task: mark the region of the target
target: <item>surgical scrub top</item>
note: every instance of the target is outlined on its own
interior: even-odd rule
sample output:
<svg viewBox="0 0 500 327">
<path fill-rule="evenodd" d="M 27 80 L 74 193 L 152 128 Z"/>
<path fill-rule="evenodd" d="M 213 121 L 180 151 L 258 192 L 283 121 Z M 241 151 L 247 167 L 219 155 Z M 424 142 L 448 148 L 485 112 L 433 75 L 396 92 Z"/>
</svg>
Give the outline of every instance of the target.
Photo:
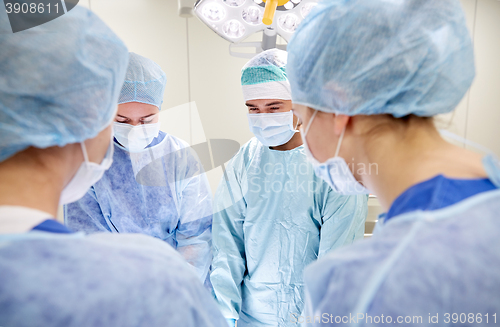
<svg viewBox="0 0 500 327">
<path fill-rule="evenodd" d="M 217 301 L 224 317 L 237 320 L 238 327 L 253 326 L 292 326 L 291 316 L 302 313 L 304 302 L 304 295 L 302 274 L 305 266 L 332 250 L 351 243 L 364 236 L 364 225 L 367 213 L 367 195 L 343 196 L 337 194 L 323 181 L 315 175 L 312 166 L 307 160 L 303 146 L 287 151 L 276 151 L 262 145 L 257 139 L 253 138 L 241 148 L 228 165 L 215 195 L 213 233 L 214 256 L 211 280 Z"/>
<path fill-rule="evenodd" d="M 442 175 L 438 175 L 433 178 L 417 184 L 411 187 L 396 198 L 384 219 L 385 222 L 394 217 L 404 213 L 419 210 L 430 211 L 439 209 L 459 202 L 469 197 L 477 194 L 496 189 L 495 185 L 488 179 L 458 179 L 448 178 Z"/>
<path fill-rule="evenodd" d="M 211 190 L 201 165 L 196 154 L 186 143 L 171 135 L 161 132 L 158 137 L 143 151 L 138 153 L 130 153 L 115 141 L 113 164 L 105 173 L 102 179 L 92 186 L 84 197 L 78 201 L 65 206 L 65 223 L 70 229 L 87 233 L 101 232 L 126 233 L 141 233 L 161 239 L 177 249 L 186 260 L 195 267 L 201 280 L 208 278 L 208 272 L 212 258 L 211 249 L 212 199 Z"/>
<path fill-rule="evenodd" d="M 47 219 L 31 229 L 34 231 L 41 231 L 55 233 L 68 234 L 73 232 L 65 226 L 56 221 L 52 219 Z"/>
<path fill-rule="evenodd" d="M 139 234 L 122 234 L 98 233 L 86 236 L 82 233 L 73 233 L 54 220 L 46 220 L 32 228 L 33 222 L 47 219 L 41 213 L 28 208 L 0 206 L 0 326 L 28 327 L 33 326 L 72 327 L 90 326 L 97 327 L 135 327 L 139 326 L 158 327 L 198 326 L 219 327 L 227 323 L 217 310 L 217 306 L 192 269 L 172 247 L 157 239 Z M 19 227 L 22 223 L 26 226 L 21 233 Z M 18 222 L 13 222 L 14 216 Z"/>
<path fill-rule="evenodd" d="M 500 165 L 490 157 L 486 157 L 483 162 L 490 179 L 467 180 L 447 178 L 441 175 L 411 187 L 397 198 L 392 205 L 385 221 L 374 234 L 372 238 L 326 256 L 306 269 L 305 278 L 308 301 L 304 315 L 300 319 L 312 326 L 333 326 L 343 319 L 351 326 L 393 326 L 398 325 L 411 326 L 434 325 L 441 326 L 485 326 L 498 324 L 500 308 L 500 189 Z"/>
</svg>

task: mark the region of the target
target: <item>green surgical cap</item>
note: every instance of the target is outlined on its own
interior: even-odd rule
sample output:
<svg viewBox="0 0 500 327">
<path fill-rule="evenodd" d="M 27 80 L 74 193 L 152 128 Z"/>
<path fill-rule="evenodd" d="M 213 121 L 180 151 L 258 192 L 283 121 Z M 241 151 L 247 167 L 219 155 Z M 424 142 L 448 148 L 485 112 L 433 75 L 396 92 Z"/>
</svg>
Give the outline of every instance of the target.
<svg viewBox="0 0 500 327">
<path fill-rule="evenodd" d="M 291 100 L 290 86 L 288 80 L 286 71 L 287 53 L 286 51 L 275 49 L 270 49 L 257 55 L 248 62 L 242 69 L 241 83 L 245 101 L 259 99 L 276 99 Z"/>
</svg>

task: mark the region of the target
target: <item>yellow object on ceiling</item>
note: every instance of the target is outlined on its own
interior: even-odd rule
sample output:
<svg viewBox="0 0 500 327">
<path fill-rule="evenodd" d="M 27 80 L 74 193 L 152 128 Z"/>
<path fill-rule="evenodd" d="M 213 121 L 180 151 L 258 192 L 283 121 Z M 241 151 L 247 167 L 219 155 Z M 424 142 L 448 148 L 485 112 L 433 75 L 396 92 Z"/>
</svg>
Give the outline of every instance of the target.
<svg viewBox="0 0 500 327">
<path fill-rule="evenodd" d="M 265 25 L 272 25 L 276 9 L 278 6 L 282 6 L 289 2 L 289 0 L 263 0 L 266 4 L 264 13 L 262 21 Z"/>
</svg>

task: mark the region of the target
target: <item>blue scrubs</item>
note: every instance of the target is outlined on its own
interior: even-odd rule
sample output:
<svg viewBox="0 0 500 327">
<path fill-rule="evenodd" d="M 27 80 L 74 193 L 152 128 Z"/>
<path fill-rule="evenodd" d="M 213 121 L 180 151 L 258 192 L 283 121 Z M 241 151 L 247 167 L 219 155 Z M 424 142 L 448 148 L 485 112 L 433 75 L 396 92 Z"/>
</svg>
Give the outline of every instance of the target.
<svg viewBox="0 0 500 327">
<path fill-rule="evenodd" d="M 383 221 L 386 222 L 392 218 L 401 214 L 417 210 L 430 211 L 440 209 L 459 202 L 467 198 L 480 193 L 490 191 L 496 188 L 494 184 L 488 179 L 452 179 L 441 175 L 435 177 L 415 185 L 411 187 L 401 194 L 393 203 Z"/>
<path fill-rule="evenodd" d="M 262 145 L 255 137 L 241 148 L 228 165 L 215 196 L 214 207 L 214 256 L 211 280 L 220 310 L 226 319 L 237 319 L 237 327 L 294 326 L 290 318 L 293 314 L 300 314 L 304 307 L 304 295 L 303 272 L 307 265 L 329 252 L 350 244 L 364 236 L 364 225 L 367 213 L 367 195 L 345 196 L 337 194 L 321 179 L 316 176 L 304 152 L 303 146 L 287 151 L 276 151 Z"/>
<path fill-rule="evenodd" d="M 122 233 L 140 233 L 155 237 L 164 241 L 177 249 L 186 260 L 195 267 L 201 280 L 206 281 L 212 258 L 211 249 L 212 199 L 210 186 L 195 152 L 190 149 L 185 142 L 161 131 L 159 135 L 144 151 L 137 153 L 130 153 L 115 141 L 115 148 L 112 166 L 105 173 L 102 179 L 92 186 L 84 197 L 78 201 L 65 206 L 65 223 L 70 229 L 87 233 L 103 232 Z"/>
<path fill-rule="evenodd" d="M 200 326 L 219 327 L 226 324 L 210 294 L 205 290 L 193 270 L 172 247 L 154 238 L 138 234 L 123 234 L 97 233 L 86 236 L 82 233 L 74 233 L 54 220 L 46 220 L 33 228 L 30 232 L 15 234 L 0 234 L 0 326 L 27 327 L 31 326 L 76 327 L 86 326 L 101 327 L 117 326 L 124 327 L 148 326 L 155 327 L 196 327 Z"/>
<path fill-rule="evenodd" d="M 52 219 L 47 219 L 41 223 L 31 229 L 35 231 L 40 231 L 53 233 L 68 234 L 73 233 L 73 231 L 72 231 L 65 226 L 56 221 Z"/>
</svg>

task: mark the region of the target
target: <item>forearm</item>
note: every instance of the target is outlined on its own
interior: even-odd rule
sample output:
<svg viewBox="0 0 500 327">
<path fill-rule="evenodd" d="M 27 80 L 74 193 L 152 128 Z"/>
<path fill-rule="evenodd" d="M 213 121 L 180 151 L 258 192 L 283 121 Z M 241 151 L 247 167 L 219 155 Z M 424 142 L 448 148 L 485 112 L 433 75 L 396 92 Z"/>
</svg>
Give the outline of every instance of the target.
<svg viewBox="0 0 500 327">
<path fill-rule="evenodd" d="M 189 263 L 196 269 L 197 274 L 202 282 L 206 280 L 212 259 L 211 238 L 211 231 L 208 229 L 201 234 L 196 236 L 187 237 L 177 232 L 177 250 L 185 259 Z"/>
</svg>

